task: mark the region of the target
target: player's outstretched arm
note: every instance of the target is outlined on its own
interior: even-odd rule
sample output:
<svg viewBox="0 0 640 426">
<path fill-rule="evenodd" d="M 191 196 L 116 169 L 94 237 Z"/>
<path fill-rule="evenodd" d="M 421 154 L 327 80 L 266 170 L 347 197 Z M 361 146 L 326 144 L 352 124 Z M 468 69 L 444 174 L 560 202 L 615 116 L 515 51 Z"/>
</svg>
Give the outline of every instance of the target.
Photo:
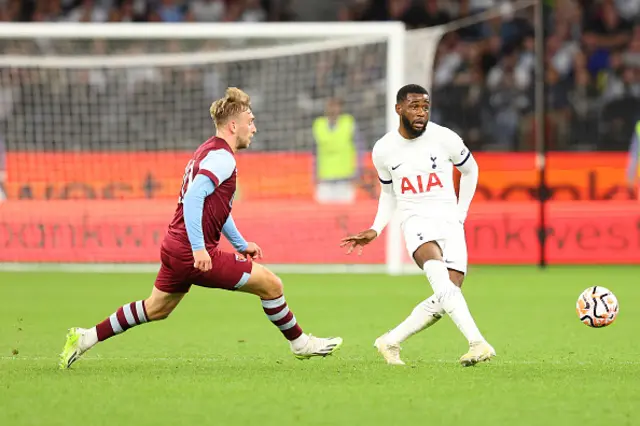
<svg viewBox="0 0 640 426">
<path fill-rule="evenodd" d="M 205 198 L 213 193 L 215 189 L 214 183 L 206 176 L 198 174 L 188 188 L 183 200 L 183 212 L 188 236 L 194 256 L 194 267 L 206 272 L 211 269 L 211 259 L 205 248 L 204 234 L 202 228 L 202 220 Z"/>
<path fill-rule="evenodd" d="M 363 252 L 363 247 L 379 236 L 392 217 L 396 207 L 396 199 L 393 190 L 393 186 L 392 177 L 389 170 L 385 165 L 385 159 L 384 150 L 380 149 L 377 142 L 372 151 L 372 161 L 377 172 L 381 185 L 378 207 L 374 222 L 370 229 L 342 239 L 340 247 L 348 247 L 347 254 L 350 254 L 356 247 L 360 247 L 359 254 Z"/>
<path fill-rule="evenodd" d="M 479 168 L 476 161 L 469 151 L 459 163 L 454 163 L 455 165 L 461 173 L 458 201 L 459 213 L 459 219 L 463 224 L 466 219 L 470 205 L 475 194 L 479 176 Z"/>
<path fill-rule="evenodd" d="M 390 181 L 381 181 L 381 190 L 380 194 L 377 213 L 373 224 L 370 229 L 364 231 L 354 235 L 342 239 L 340 247 L 348 247 L 347 254 L 350 254 L 356 247 L 360 246 L 359 255 L 363 252 L 363 247 L 373 241 L 382 231 L 392 217 L 396 207 L 396 201 Z"/>
</svg>

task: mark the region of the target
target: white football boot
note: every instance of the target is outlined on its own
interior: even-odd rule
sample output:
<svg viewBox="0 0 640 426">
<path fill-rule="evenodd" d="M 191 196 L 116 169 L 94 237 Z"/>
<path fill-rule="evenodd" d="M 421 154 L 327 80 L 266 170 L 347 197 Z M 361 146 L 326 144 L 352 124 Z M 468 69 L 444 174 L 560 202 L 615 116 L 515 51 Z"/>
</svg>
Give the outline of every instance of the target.
<svg viewBox="0 0 640 426">
<path fill-rule="evenodd" d="M 59 358 L 59 369 L 69 369 L 73 363 L 79 359 L 81 355 L 87 351 L 90 347 L 84 343 L 86 333 L 89 331 L 83 328 L 70 328 L 68 331 L 64 348 Z"/>
<path fill-rule="evenodd" d="M 334 353 L 340 348 L 344 340 L 340 337 L 322 338 L 310 335 L 309 334 L 307 343 L 305 346 L 296 350 L 292 345 L 291 349 L 295 357 L 302 360 L 305 359 L 309 359 L 313 357 L 325 357 Z"/>
<path fill-rule="evenodd" d="M 388 334 L 387 332 L 375 340 L 374 345 L 378 350 L 378 351 L 384 358 L 388 364 L 393 365 L 405 365 L 405 363 L 401 360 L 400 355 L 401 348 L 399 344 L 387 342 L 386 338 Z"/>
<path fill-rule="evenodd" d="M 496 352 L 494 348 L 485 341 L 475 342 L 471 343 L 469 351 L 460 358 L 460 362 L 463 367 L 472 366 L 480 362 L 489 361 L 491 358 L 496 356 Z"/>
</svg>

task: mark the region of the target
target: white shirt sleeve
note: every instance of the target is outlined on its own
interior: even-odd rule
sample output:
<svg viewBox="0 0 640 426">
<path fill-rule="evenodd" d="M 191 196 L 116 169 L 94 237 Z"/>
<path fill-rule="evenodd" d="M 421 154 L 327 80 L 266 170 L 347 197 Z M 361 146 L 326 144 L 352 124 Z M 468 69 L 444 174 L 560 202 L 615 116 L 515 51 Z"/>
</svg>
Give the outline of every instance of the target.
<svg viewBox="0 0 640 426">
<path fill-rule="evenodd" d="M 392 184 L 392 178 L 390 172 L 386 166 L 384 160 L 383 156 L 378 148 L 374 146 L 372 153 L 372 161 L 374 165 L 378 175 L 379 180 L 383 184 Z"/>
<path fill-rule="evenodd" d="M 383 159 L 379 151 L 374 147 L 372 154 L 372 160 L 378 174 L 381 186 L 377 213 L 372 226 L 371 229 L 375 230 L 378 236 L 379 236 L 392 217 L 396 207 L 396 199 L 393 192 L 392 179 L 390 172 L 386 167 Z"/>
<path fill-rule="evenodd" d="M 449 153 L 450 160 L 456 167 L 460 169 L 466 162 L 471 157 L 471 153 L 464 143 L 462 139 L 458 135 L 453 132 L 450 132 L 451 137 L 446 139 L 446 147 Z"/>
<path fill-rule="evenodd" d="M 200 162 L 198 174 L 202 174 L 210 178 L 216 186 L 230 177 L 233 173 L 236 167 L 235 159 L 232 154 L 227 151 L 222 149 L 210 151 L 204 159 Z"/>
<path fill-rule="evenodd" d="M 446 142 L 450 153 L 450 160 L 461 173 L 458 201 L 459 219 L 462 223 L 465 221 L 473 198 L 477 187 L 479 172 L 478 166 L 470 151 L 466 146 L 461 138 L 456 134 L 452 132 L 452 137 Z"/>
</svg>

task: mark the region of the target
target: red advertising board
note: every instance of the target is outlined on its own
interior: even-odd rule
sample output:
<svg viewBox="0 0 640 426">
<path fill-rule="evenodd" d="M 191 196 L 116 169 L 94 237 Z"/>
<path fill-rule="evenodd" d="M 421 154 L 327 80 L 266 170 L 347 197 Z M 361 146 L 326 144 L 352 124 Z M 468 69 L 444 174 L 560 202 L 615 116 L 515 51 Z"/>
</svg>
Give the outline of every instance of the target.
<svg viewBox="0 0 640 426">
<path fill-rule="evenodd" d="M 77 262 L 157 262 L 160 243 L 173 212 L 185 165 L 191 152 L 75 153 L 9 152 L 7 156 L 7 188 L 9 200 L 0 205 L 0 261 Z M 342 236 L 369 226 L 376 211 L 379 184 L 368 155 L 363 159 L 364 170 L 358 184 L 358 202 L 348 206 L 320 205 L 314 201 L 313 156 L 308 153 L 269 153 L 247 151 L 237 155 L 239 189 L 234 206 L 234 216 L 245 236 L 260 243 L 266 251 L 266 263 L 384 263 L 384 243 L 378 242 L 367 249 L 362 257 L 346 257 L 337 244 Z M 552 263 L 640 263 L 640 204 L 625 182 L 626 153 L 551 153 L 547 162 L 549 183 L 554 192 L 548 209 L 549 255 Z M 535 202 L 537 181 L 534 155 L 530 153 L 476 153 L 481 170 L 479 186 L 466 227 L 471 263 L 536 263 L 538 254 L 537 226 L 539 205 Z"/>
<path fill-rule="evenodd" d="M 44 153 L 10 152 L 7 156 L 7 191 L 11 199 L 176 199 L 185 166 L 190 156 L 191 152 L 75 153 Z M 636 198 L 633 192 L 625 184 L 626 153 L 551 153 L 547 162 L 549 183 L 554 191 L 554 200 L 622 200 Z M 237 199 L 254 201 L 279 199 L 301 201 L 312 201 L 314 189 L 313 168 L 314 159 L 310 153 L 269 153 L 247 151 L 237 155 L 239 189 Z M 476 202 L 491 201 L 525 201 L 534 199 L 538 176 L 535 167 L 535 156 L 531 153 L 475 153 L 481 170 Z M 370 154 L 363 157 L 364 168 L 359 183 L 358 200 L 377 199 L 378 185 L 376 173 L 371 164 Z"/>
<path fill-rule="evenodd" d="M 159 246 L 176 204 L 170 200 L 44 201 L 10 201 L 0 204 L 0 262 L 157 262 Z M 307 201 L 240 201 L 234 205 L 234 216 L 242 233 L 249 239 L 258 242 L 265 251 L 265 263 L 384 263 L 384 244 L 381 240 L 367 247 L 363 256 L 346 256 L 338 244 L 343 235 L 369 227 L 378 205 L 375 201 L 364 201 L 348 206 L 323 206 Z M 640 204 L 634 201 L 594 201 L 590 202 L 554 202 L 549 205 L 548 215 L 549 239 L 549 255 L 551 263 L 591 264 L 595 263 L 634 264 L 640 262 Z M 477 264 L 519 264 L 536 263 L 538 254 L 537 229 L 538 204 L 534 202 L 493 202 L 474 204 L 466 225 L 470 262 Z"/>
</svg>

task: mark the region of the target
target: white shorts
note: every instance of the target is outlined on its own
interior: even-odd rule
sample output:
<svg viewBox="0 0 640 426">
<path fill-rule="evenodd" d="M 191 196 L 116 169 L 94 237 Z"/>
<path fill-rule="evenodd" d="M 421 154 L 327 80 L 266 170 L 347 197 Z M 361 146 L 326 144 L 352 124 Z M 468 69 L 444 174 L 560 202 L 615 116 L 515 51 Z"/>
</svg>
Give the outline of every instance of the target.
<svg viewBox="0 0 640 426">
<path fill-rule="evenodd" d="M 410 257 L 413 261 L 413 255 L 420 246 L 431 241 L 435 241 L 441 248 L 443 252 L 443 257 L 447 268 L 455 270 L 466 274 L 468 258 L 464 226 L 458 222 L 453 222 L 441 219 L 431 219 L 413 216 L 409 218 L 403 223 L 402 228 L 406 247 Z"/>
</svg>

